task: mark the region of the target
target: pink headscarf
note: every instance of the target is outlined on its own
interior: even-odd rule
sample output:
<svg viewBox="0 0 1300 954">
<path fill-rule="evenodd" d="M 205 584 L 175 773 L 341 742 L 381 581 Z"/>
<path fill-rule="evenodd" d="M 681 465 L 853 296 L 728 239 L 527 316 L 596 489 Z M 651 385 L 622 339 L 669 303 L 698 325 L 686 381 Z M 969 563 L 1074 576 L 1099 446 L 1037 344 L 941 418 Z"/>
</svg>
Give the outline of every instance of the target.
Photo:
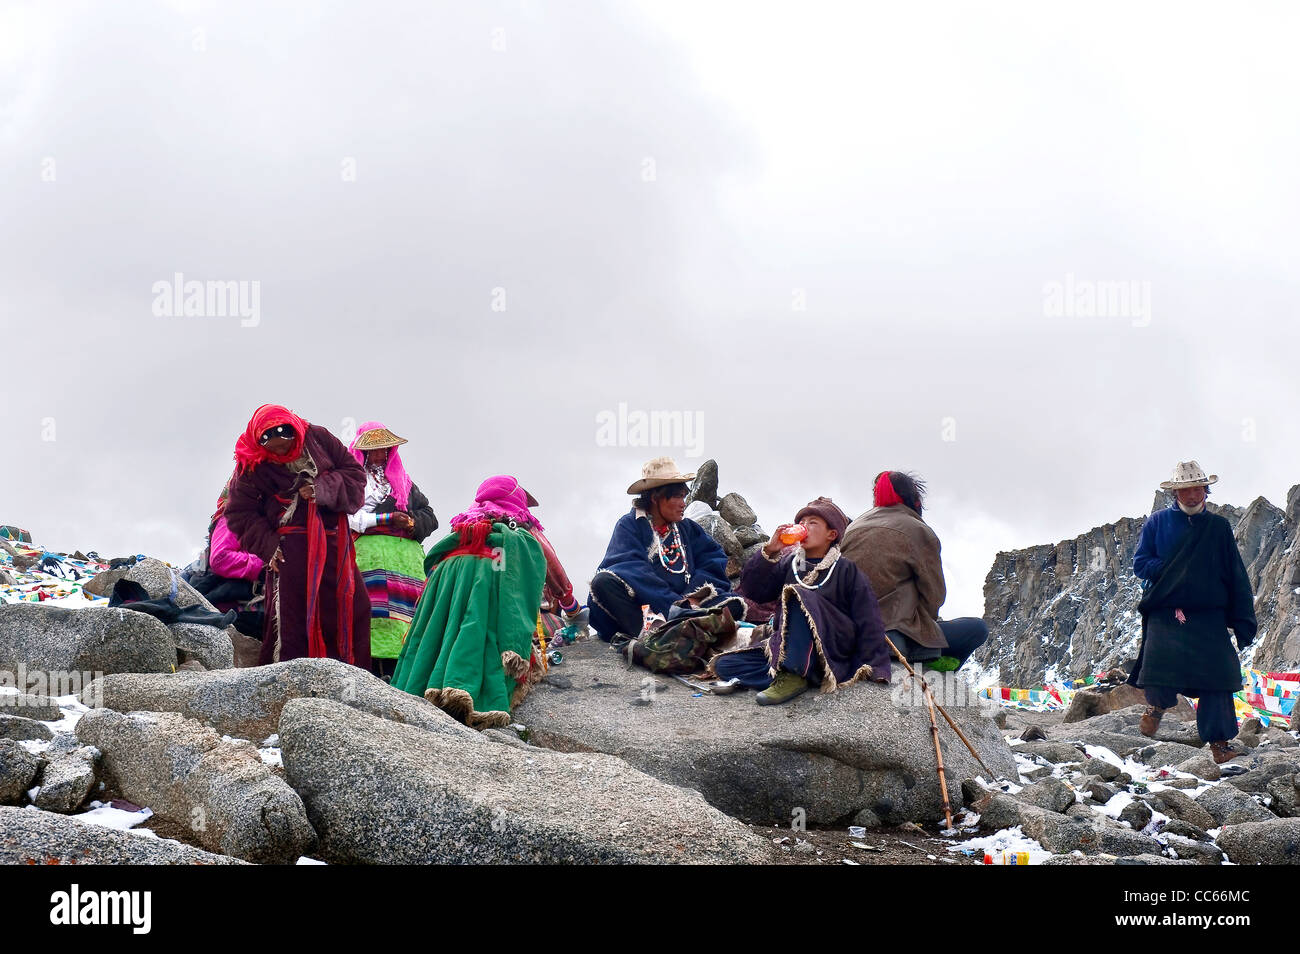
<svg viewBox="0 0 1300 954">
<path fill-rule="evenodd" d="M 388 448 L 388 453 L 385 474 L 399 510 L 405 511 L 408 506 L 412 482 L 405 469 L 398 452 L 398 446 Z M 365 422 L 359 427 L 357 435 L 349 446 L 349 450 L 364 467 L 366 463 L 366 452 L 356 449 L 355 445 L 362 435 L 368 431 L 386 427 L 381 422 Z"/>
<path fill-rule="evenodd" d="M 484 519 L 507 519 L 528 527 L 544 529 L 540 523 L 530 512 L 527 505 L 527 494 L 516 478 L 506 475 L 497 475 L 486 479 L 480 484 L 476 493 L 474 506 L 452 518 L 450 526 L 454 529 Z"/>
</svg>

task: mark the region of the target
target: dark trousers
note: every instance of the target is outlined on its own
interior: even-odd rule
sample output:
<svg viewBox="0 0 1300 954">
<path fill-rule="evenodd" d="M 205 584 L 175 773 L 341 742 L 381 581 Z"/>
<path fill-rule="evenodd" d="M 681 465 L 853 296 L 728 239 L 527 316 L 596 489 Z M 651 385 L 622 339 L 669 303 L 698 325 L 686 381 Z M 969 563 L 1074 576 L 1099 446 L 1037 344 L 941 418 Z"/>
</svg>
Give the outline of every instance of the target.
<svg viewBox="0 0 1300 954">
<path fill-rule="evenodd" d="M 910 664 L 932 661 L 942 656 L 954 657 L 963 664 L 973 652 L 987 640 L 989 633 L 987 625 L 981 618 L 959 618 L 938 622 L 948 646 L 942 649 L 923 646 L 898 630 L 889 630 L 887 635 Z"/>
<path fill-rule="evenodd" d="M 598 572 L 591 581 L 590 588 L 594 599 L 609 615 L 613 619 L 618 631 L 635 638 L 642 631 L 643 621 L 641 605 L 634 595 L 629 595 L 623 583 L 611 574 Z M 609 641 L 614 634 L 600 633 L 601 638 Z"/>
<path fill-rule="evenodd" d="M 939 625 L 948 644 L 943 654 L 957 659 L 963 664 L 975 650 L 985 643 L 989 635 L 988 627 L 982 618 L 968 618 L 940 621 Z"/>
<path fill-rule="evenodd" d="M 1197 727 L 1200 738 L 1206 742 L 1218 742 L 1227 741 L 1235 737 L 1238 730 L 1232 692 L 1210 692 L 1195 690 L 1183 690 L 1182 695 L 1198 697 L 1197 716 Z M 1180 690 L 1161 686 L 1144 686 L 1144 694 L 1148 704 L 1165 710 L 1177 706 L 1177 696 Z"/>
<path fill-rule="evenodd" d="M 815 650 L 810 627 L 802 613 L 792 613 L 788 619 L 788 629 L 785 636 L 784 653 L 781 669 L 803 676 L 813 683 L 820 683 L 821 662 Z M 737 679 L 741 685 L 759 690 L 767 689 L 773 681 L 766 652 L 762 646 L 717 656 L 713 665 L 720 680 Z"/>
</svg>

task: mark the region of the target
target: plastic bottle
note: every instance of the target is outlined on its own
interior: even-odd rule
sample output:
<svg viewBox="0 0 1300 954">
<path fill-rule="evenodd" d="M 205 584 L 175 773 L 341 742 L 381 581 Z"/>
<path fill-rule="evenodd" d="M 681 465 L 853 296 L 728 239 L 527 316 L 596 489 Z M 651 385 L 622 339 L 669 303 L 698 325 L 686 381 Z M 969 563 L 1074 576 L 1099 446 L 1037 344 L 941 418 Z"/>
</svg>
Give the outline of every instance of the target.
<svg viewBox="0 0 1300 954">
<path fill-rule="evenodd" d="M 983 861 L 984 865 L 1001 865 L 1005 866 L 1018 865 L 1029 865 L 1029 854 L 1025 852 L 1014 852 L 1003 850 L 995 852 L 986 852 Z"/>
<path fill-rule="evenodd" d="M 789 546 L 797 544 L 806 539 L 807 533 L 807 528 L 801 524 L 795 524 L 788 527 L 780 533 L 779 538 L 780 542 L 784 545 Z"/>
</svg>

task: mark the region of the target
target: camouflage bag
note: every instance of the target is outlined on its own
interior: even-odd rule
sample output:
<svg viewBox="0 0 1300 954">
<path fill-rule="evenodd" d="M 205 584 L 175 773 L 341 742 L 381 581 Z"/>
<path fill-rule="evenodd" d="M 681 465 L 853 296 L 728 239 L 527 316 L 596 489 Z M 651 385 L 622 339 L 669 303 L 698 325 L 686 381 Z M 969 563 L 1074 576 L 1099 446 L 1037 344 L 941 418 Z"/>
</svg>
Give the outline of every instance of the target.
<svg viewBox="0 0 1300 954">
<path fill-rule="evenodd" d="M 736 625 L 728 608 L 723 607 L 715 610 L 703 610 L 673 618 L 642 633 L 629 646 L 629 658 L 653 672 L 669 674 L 688 674 L 703 671 L 716 651 L 715 647 L 725 642 L 736 634 Z"/>
</svg>

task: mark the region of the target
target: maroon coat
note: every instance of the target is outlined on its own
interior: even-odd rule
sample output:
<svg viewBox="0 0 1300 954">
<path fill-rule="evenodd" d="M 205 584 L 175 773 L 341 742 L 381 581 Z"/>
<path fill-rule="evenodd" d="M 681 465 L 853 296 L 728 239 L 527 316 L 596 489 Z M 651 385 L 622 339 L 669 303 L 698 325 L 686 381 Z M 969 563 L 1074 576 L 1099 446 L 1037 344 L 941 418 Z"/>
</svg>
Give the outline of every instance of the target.
<svg viewBox="0 0 1300 954">
<path fill-rule="evenodd" d="M 242 548 L 269 563 L 278 547 L 285 562 L 277 575 L 268 573 L 266 626 L 260 662 L 264 664 L 308 656 L 307 607 L 308 582 L 307 535 L 302 532 L 282 532 L 280 520 L 307 477 L 292 473 L 287 466 L 265 460 L 232 480 L 225 515 Z M 353 575 L 353 606 L 344 608 L 351 620 L 353 664 L 370 668 L 370 608 L 345 519 L 364 504 L 365 471 L 343 444 L 324 427 L 310 424 L 303 447 L 318 469 L 313 481 L 318 512 L 329 533 L 319 597 L 318 611 L 329 658 L 341 658 L 337 641 L 341 620 L 337 596 L 340 572 Z M 307 529 L 308 502 L 300 498 L 285 527 Z"/>
</svg>

